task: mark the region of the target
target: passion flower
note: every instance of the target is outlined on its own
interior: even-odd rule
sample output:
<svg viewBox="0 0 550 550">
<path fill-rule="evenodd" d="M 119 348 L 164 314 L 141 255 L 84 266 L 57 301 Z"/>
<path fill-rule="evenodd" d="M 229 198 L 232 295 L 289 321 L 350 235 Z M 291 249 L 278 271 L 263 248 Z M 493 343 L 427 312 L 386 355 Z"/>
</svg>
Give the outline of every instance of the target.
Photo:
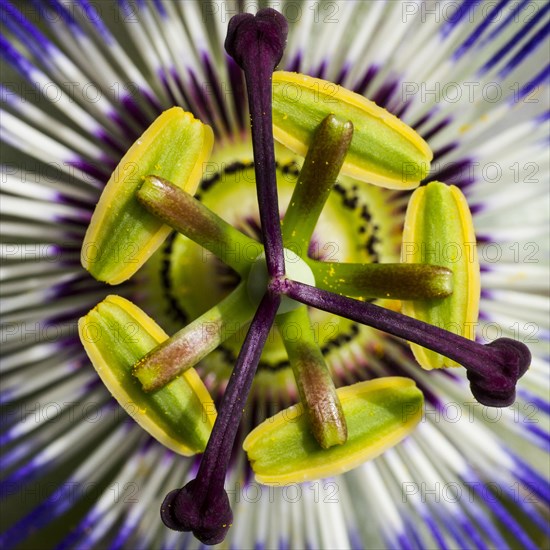
<svg viewBox="0 0 550 550">
<path fill-rule="evenodd" d="M 247 284 L 249 302 L 257 307 L 222 399 L 218 415 L 196 476 L 181 489 L 169 492 L 160 511 L 165 524 L 174 530 L 190 531 L 206 545 L 223 541 L 233 519 L 224 483 L 232 449 L 243 410 L 265 343 L 278 313 L 281 317 L 278 323 L 295 376 L 307 422 L 301 421 L 296 431 L 282 412 L 274 421 L 276 431 L 263 427 L 244 445 L 250 452 L 253 467 L 263 481 L 303 480 L 340 473 L 377 454 L 404 438 L 420 419 L 421 393 L 408 381 L 399 379 L 370 383 L 367 392 L 384 389 L 363 402 L 363 386 L 337 391 L 324 364 L 321 351 L 311 336 L 307 310 L 290 299 L 381 329 L 447 356 L 467 367 L 473 393 L 482 404 L 504 407 L 514 401 L 516 383 L 529 366 L 530 355 L 525 345 L 504 337 L 485 347 L 442 329 L 367 302 L 363 302 L 313 286 L 315 276 L 304 260 L 294 254 L 299 269 L 286 269 L 285 244 L 295 238 L 300 245 L 309 242 L 317 220 L 347 156 L 360 157 L 362 149 L 352 151 L 355 122 L 341 121 L 329 114 L 318 121 L 298 183 L 287 210 L 287 221 L 282 232 L 278 204 L 273 136 L 271 132 L 271 75 L 282 56 L 287 30 L 286 20 L 274 10 L 264 9 L 255 16 L 248 14 L 236 16 L 230 22 L 225 48 L 245 72 L 250 107 L 257 190 L 264 252 L 248 264 L 232 264 Z M 220 256 L 233 237 L 240 243 L 248 240 L 170 182 L 148 176 L 139 196 L 140 203 L 152 213 Z M 197 327 L 192 325 L 136 362 L 135 373 L 144 383 L 143 391 L 162 392 L 192 365 L 189 358 Z M 415 271 L 435 279 L 425 289 L 428 298 L 448 297 L 452 287 L 440 288 L 448 273 L 438 265 Z M 374 117 L 367 123 L 368 133 L 375 137 L 377 124 L 384 143 L 395 141 L 397 148 L 407 149 L 400 136 L 388 135 L 385 116 Z M 284 336 L 288 320 L 297 321 L 303 332 L 296 343 Z M 222 341 L 214 337 L 190 357 L 198 360 Z M 324 156 L 326 178 L 315 178 L 315 163 L 322 165 Z M 387 272 L 409 276 L 416 272 L 393 266 Z M 389 126 L 408 136 L 414 135 L 392 119 Z M 342 109 L 343 114 L 361 117 L 354 110 Z M 458 291 L 456 301 L 462 304 L 465 295 Z M 223 324 L 223 314 L 217 315 L 218 326 Z M 303 118 L 309 119 L 307 100 Z M 445 218 L 435 218 L 434 223 L 445 223 Z M 267 444 L 258 443 L 262 437 L 269 439 Z M 304 441 L 305 430 L 313 436 Z M 449 231 L 452 236 L 458 231 L 454 226 Z M 405 414 L 413 406 L 414 414 Z M 300 213 L 309 218 L 302 222 Z M 422 158 L 413 160 L 419 166 Z M 263 286 L 263 297 L 257 292 Z"/>
<path fill-rule="evenodd" d="M 2 395 L 2 497 L 6 496 L 2 525 L 16 523 L 0 537 L 2 547 L 54 545 L 64 536 L 61 546 L 170 547 L 180 544 L 179 536 L 158 524 L 158 496 L 196 475 L 197 459 L 181 459 L 157 444 L 113 403 L 75 337 L 75 320 L 106 296 L 106 288 L 80 269 L 78 255 L 86 226 L 103 187 L 125 151 L 158 114 L 176 103 L 214 128 L 217 150 L 205 167 L 196 198 L 247 235 L 259 241 L 261 232 L 254 200 L 254 174 L 243 83 L 234 61 L 220 53 L 220 38 L 234 2 L 119 2 L 118 6 L 84 1 L 37 3 L 21 12 L 4 1 L 2 52 L 9 78 L 3 89 L 2 139 L 8 142 L 2 190 Z M 548 10 L 502 2 L 487 11 L 483 2 L 450 6 L 440 24 L 426 25 L 421 2 L 401 10 L 397 3 L 345 2 L 316 3 L 291 22 L 291 40 L 280 67 L 334 82 L 368 97 L 409 123 L 435 150 L 432 178 L 455 184 L 464 192 L 473 211 L 479 245 L 483 287 L 478 341 L 491 341 L 501 331 L 524 341 L 543 340 L 548 321 L 543 311 L 548 269 L 539 256 L 548 223 L 544 211 L 547 122 L 541 92 L 549 74 L 536 60 L 545 46 L 543 25 Z M 546 441 L 543 411 L 547 410 L 544 342 L 535 343 L 533 367 L 518 388 L 518 402 L 508 411 L 491 411 L 469 400 L 462 369 L 433 373 L 419 369 L 406 346 L 385 333 L 309 307 L 310 329 L 336 387 L 379 376 L 410 376 L 425 395 L 428 408 L 418 429 L 400 446 L 338 478 L 269 490 L 253 483 L 243 451 L 236 444 L 225 484 L 236 515 L 226 544 L 234 548 L 291 546 L 320 548 L 361 547 L 539 547 L 544 543 L 545 481 L 529 463 Z M 369 301 L 373 284 L 386 283 L 380 295 L 399 299 L 423 274 L 403 280 L 389 267 L 400 293 L 388 280 L 388 270 L 361 279 L 362 291 L 347 283 L 362 262 L 398 262 L 403 218 L 409 194 L 361 184 L 340 175 L 315 228 L 307 252 L 292 248 L 298 257 L 319 263 L 329 290 Z M 119 289 L 172 335 L 210 310 L 241 284 L 239 272 L 229 266 L 243 250 L 231 245 L 223 262 L 179 233 L 171 235 L 143 267 Z M 277 328 L 268 337 L 239 432 L 239 441 L 260 421 L 299 400 L 282 339 L 293 344 L 302 329 L 295 320 L 283 326 L 278 315 Z M 204 330 L 225 340 L 197 366 L 197 371 L 218 404 L 229 377 L 246 328 L 214 320 Z M 276 144 L 275 155 L 280 213 L 284 215 L 303 160 Z M 398 311 L 403 303 L 382 299 L 374 302 Z M 503 170 L 498 181 L 488 182 L 496 165 Z M 462 499 L 454 500 L 453 487 L 462 487 Z M 462 90 L 462 102 L 445 99 Z M 496 90 L 502 97 L 493 101 L 485 92 Z M 182 535 L 181 545 L 193 544 L 190 535 Z"/>
</svg>

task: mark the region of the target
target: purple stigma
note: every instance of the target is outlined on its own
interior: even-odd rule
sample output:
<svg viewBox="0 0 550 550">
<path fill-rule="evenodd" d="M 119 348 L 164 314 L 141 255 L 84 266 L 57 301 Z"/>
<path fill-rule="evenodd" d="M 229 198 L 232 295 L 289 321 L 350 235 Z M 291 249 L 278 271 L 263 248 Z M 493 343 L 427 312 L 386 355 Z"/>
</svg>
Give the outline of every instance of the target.
<svg viewBox="0 0 550 550">
<path fill-rule="evenodd" d="M 288 25 L 284 17 L 273 9 L 267 8 L 259 11 L 255 16 L 248 14 L 238 14 L 230 20 L 225 45 L 226 50 L 244 71 L 246 81 L 251 122 L 252 140 L 260 217 L 265 247 L 268 273 L 273 277 L 284 275 L 285 270 L 276 181 L 276 169 L 272 128 L 272 74 L 283 55 L 288 29 Z"/>
<path fill-rule="evenodd" d="M 224 484 L 231 453 L 244 408 L 262 351 L 281 301 L 281 297 L 268 292 L 263 298 L 253 319 L 240 352 L 222 400 L 221 406 L 196 477 L 182 488 L 171 492 L 166 496 L 161 509 L 161 517 L 166 526 L 177 531 L 192 531 L 196 538 L 205 544 L 212 545 L 223 541 L 232 522 L 232 513 Z"/>
<path fill-rule="evenodd" d="M 165 498 L 161 507 L 161 518 L 164 524 L 171 529 L 178 531 L 192 531 L 196 538 L 206 545 L 214 545 L 223 541 L 231 525 L 233 517 L 227 494 L 224 489 L 208 498 L 198 499 L 196 493 L 202 493 L 198 478 L 191 481 L 181 489 L 172 490 Z"/>
<path fill-rule="evenodd" d="M 352 299 L 294 281 L 286 280 L 276 280 L 271 285 L 272 292 L 284 294 L 307 305 L 321 309 L 378 329 L 425 347 L 452 359 L 466 368 L 471 387 L 472 393 L 481 404 L 494 407 L 505 407 L 511 405 L 515 398 L 515 387 L 518 380 L 528 369 L 532 356 L 524 344 L 508 338 L 501 338 L 487 345 L 481 344 L 440 328 L 376 305 Z"/>
<path fill-rule="evenodd" d="M 531 354 L 528 348 L 522 343 L 509 338 L 500 338 L 484 346 L 492 349 L 495 362 L 492 365 L 491 374 L 479 373 L 473 370 L 468 370 L 467 375 L 472 393 L 481 404 L 493 407 L 504 407 L 512 405 L 515 400 L 515 388 L 518 379 L 526 373 L 531 361 Z"/>
</svg>

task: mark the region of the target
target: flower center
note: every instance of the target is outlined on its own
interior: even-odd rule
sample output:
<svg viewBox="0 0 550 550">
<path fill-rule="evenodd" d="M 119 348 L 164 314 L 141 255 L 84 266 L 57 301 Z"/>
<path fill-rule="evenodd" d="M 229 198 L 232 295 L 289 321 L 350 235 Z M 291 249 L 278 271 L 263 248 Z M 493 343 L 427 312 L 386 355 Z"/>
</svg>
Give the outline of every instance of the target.
<svg viewBox="0 0 550 550">
<path fill-rule="evenodd" d="M 310 258 L 328 262 L 350 263 L 399 262 L 401 230 L 404 214 L 397 206 L 398 196 L 394 191 L 374 186 L 358 186 L 348 178 L 342 176 L 327 201 L 314 232 L 308 252 Z M 240 280 L 239 275 L 214 255 L 183 235 L 174 232 L 161 249 L 143 267 L 141 288 L 145 288 L 142 304 L 169 334 L 173 334 L 217 304 L 236 288 Z M 220 147 L 206 167 L 196 195 L 205 206 L 254 239 L 261 241 L 258 206 L 255 196 L 255 179 L 250 142 L 248 138 L 240 144 Z M 345 376 L 343 369 L 350 370 L 353 378 L 357 365 L 342 361 L 342 356 L 353 341 L 373 341 L 373 331 L 334 314 L 311 308 L 310 312 L 315 338 L 330 366 Z M 263 386 L 275 389 L 272 397 L 286 396 L 293 383 L 286 352 L 278 330 L 270 331 L 262 356 L 253 389 L 261 392 Z M 229 375 L 243 342 L 247 326 L 232 325 L 227 329 L 230 333 L 222 345 L 201 362 L 198 371 L 207 375 L 217 371 L 221 387 Z M 280 211 L 283 218 L 295 187 L 302 160 L 282 146 L 276 144 L 277 176 Z M 237 244 L 228 254 L 253 260 L 257 254 L 256 248 L 239 248 Z M 289 370 L 274 382 L 270 370 Z M 292 253 L 298 251 L 291 244 Z"/>
<path fill-rule="evenodd" d="M 265 255 L 263 252 L 257 259 L 252 268 L 248 277 L 247 286 L 249 296 L 255 307 L 259 304 L 268 287 L 270 280 L 265 259 Z M 284 248 L 284 254 L 286 275 L 291 279 L 310 285 L 315 286 L 315 278 L 311 269 L 304 260 L 291 250 Z M 300 304 L 284 295 L 278 310 L 278 314 L 283 314 L 295 310 Z"/>
</svg>

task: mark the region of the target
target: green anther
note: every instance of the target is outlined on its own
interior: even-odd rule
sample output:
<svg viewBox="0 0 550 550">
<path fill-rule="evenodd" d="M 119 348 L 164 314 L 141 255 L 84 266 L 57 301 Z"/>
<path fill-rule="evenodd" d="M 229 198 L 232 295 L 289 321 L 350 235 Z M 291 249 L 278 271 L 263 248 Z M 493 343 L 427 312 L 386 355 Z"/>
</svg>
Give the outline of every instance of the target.
<svg viewBox="0 0 550 550">
<path fill-rule="evenodd" d="M 252 431 L 244 441 L 243 447 L 247 454 L 258 482 L 266 484 L 289 484 L 335 476 L 350 470 L 379 455 L 405 438 L 421 420 L 423 408 L 423 394 L 410 379 L 398 377 L 387 377 L 340 388 L 336 390 L 347 422 L 348 438 L 345 444 L 322 450 L 311 432 L 308 419 L 301 404 L 293 406 L 266 420 Z"/>
<path fill-rule="evenodd" d="M 213 144 L 213 132 L 210 128 L 179 107 L 174 107 L 161 114 L 125 154 L 111 176 L 98 202 L 84 240 L 81 252 L 81 263 L 96 279 L 115 285 L 129 279 L 158 248 L 172 230 L 147 211 L 137 200 L 135 192 L 146 175 L 153 174 L 167 179 L 193 194 L 202 176 L 203 165 L 209 158 Z"/>
<path fill-rule="evenodd" d="M 396 117 L 371 101 L 336 84 L 297 73 L 275 72 L 273 76 L 273 122 L 275 138 L 296 153 L 304 157 L 313 142 L 316 130 L 324 119 L 331 113 L 341 121 L 352 121 L 354 129 L 353 138 L 341 173 L 359 180 L 392 189 L 413 189 L 428 175 L 433 155 L 428 145 L 417 133 Z"/>
<path fill-rule="evenodd" d="M 363 264 L 328 262 L 321 262 L 309 259 L 307 261 L 315 276 L 317 287 L 346 296 L 360 298 L 382 298 L 404 300 L 440 299 L 451 295 L 453 291 L 453 274 L 451 270 L 445 267 L 433 265 L 392 263 L 382 264 L 375 263 Z"/>
<path fill-rule="evenodd" d="M 94 367 L 105 385 L 121 406 L 147 431 L 162 444 L 180 454 L 188 456 L 203 452 L 208 441 L 216 416 L 215 406 L 205 386 L 194 369 L 189 370 L 158 391 L 148 394 L 143 391 L 140 382 L 131 374 L 133 364 L 168 337 L 160 327 L 139 308 L 127 300 L 118 296 L 109 296 L 79 321 L 79 337 Z"/>
<path fill-rule="evenodd" d="M 334 384 L 319 346 L 315 341 L 306 306 L 301 306 L 293 311 L 277 317 L 277 326 L 283 340 L 294 375 L 299 392 L 301 403 L 307 413 L 312 433 L 322 448 L 327 449 L 335 445 L 340 445 L 346 442 L 347 436 L 346 422 Z"/>
<path fill-rule="evenodd" d="M 426 186 L 418 189 L 413 193 L 408 206 L 404 227 L 402 249 L 402 261 L 407 263 L 436 265 L 445 267 L 453 272 L 453 294 L 442 300 L 416 300 L 403 302 L 403 313 L 428 323 L 459 334 L 473 340 L 478 316 L 480 293 L 480 278 L 475 233 L 471 214 L 466 199 L 457 187 L 447 185 L 440 182 L 432 182 Z M 457 366 L 455 362 L 435 352 L 414 344 L 412 349 L 416 359 L 426 369 Z"/>
<path fill-rule="evenodd" d="M 255 310 L 248 298 L 246 284 L 242 282 L 234 291 L 217 305 L 202 315 L 168 339 L 164 341 L 139 360 L 134 367 L 133 373 L 143 386 L 144 391 L 149 392 L 158 390 L 195 365 L 209 353 L 216 349 L 227 338 L 232 335 L 235 326 L 242 327 L 249 323 L 253 316 Z M 232 328 L 227 329 L 230 323 Z"/>
</svg>

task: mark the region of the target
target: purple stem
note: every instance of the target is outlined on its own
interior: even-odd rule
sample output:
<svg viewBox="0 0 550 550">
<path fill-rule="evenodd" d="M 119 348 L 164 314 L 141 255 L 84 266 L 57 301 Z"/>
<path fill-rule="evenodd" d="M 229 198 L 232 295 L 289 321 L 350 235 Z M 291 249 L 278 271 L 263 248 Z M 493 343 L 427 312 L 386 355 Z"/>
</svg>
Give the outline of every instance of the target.
<svg viewBox="0 0 550 550">
<path fill-rule="evenodd" d="M 263 298 L 253 319 L 224 394 L 219 414 L 208 443 L 207 448 L 199 469 L 198 476 L 206 476 L 215 487 L 223 488 L 227 466 L 240 420 L 264 346 L 273 323 L 282 297 L 268 293 Z"/>
<path fill-rule="evenodd" d="M 271 283 L 271 290 L 288 296 L 307 305 L 321 309 L 378 329 L 428 348 L 449 358 L 464 366 L 468 371 L 472 392 L 481 404 L 492 406 L 508 406 L 514 402 L 516 381 L 527 371 L 531 358 L 530 352 L 524 344 L 508 338 L 500 338 L 486 345 L 480 344 L 440 328 L 376 305 L 345 297 L 298 282 L 280 278 Z"/>
<path fill-rule="evenodd" d="M 252 137 L 258 200 L 266 255 L 267 270 L 271 277 L 284 276 L 285 269 L 278 203 L 274 146 L 272 131 L 272 74 L 283 55 L 288 29 L 288 24 L 283 16 L 271 8 L 259 10 L 256 16 L 247 13 L 234 16 L 230 21 L 225 46 L 227 53 L 231 55 L 244 72 L 246 80 L 251 121 Z"/>
<path fill-rule="evenodd" d="M 197 477 L 182 488 L 172 491 L 166 496 L 161 509 L 162 520 L 170 528 L 182 531 L 192 531 L 199 540 L 206 544 L 216 544 L 223 541 L 232 521 L 232 513 L 227 495 L 224 489 L 224 483 L 234 442 L 242 415 L 262 351 L 281 301 L 281 296 L 266 293 L 263 298 L 252 321 L 226 389 L 215 424 L 200 465 Z"/>
</svg>

